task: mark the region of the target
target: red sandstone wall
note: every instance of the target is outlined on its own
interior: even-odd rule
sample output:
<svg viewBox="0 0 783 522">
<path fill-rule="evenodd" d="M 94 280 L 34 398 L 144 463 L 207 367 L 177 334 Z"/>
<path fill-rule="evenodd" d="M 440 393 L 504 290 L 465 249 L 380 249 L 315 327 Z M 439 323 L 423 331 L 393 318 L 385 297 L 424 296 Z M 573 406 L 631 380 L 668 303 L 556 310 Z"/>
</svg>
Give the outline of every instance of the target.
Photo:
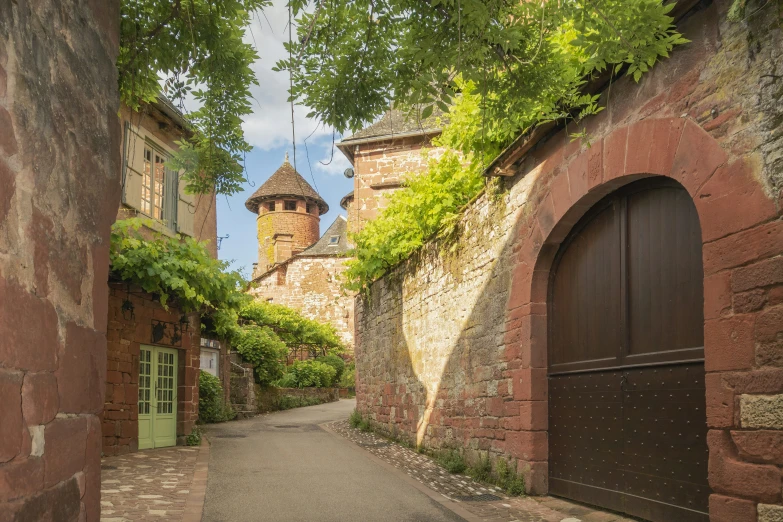
<svg viewBox="0 0 783 522">
<path fill-rule="evenodd" d="M 103 453 L 107 456 L 124 454 L 138 450 L 138 400 L 139 354 L 140 345 L 154 345 L 178 349 L 177 434 L 179 444 L 192 431 L 198 416 L 198 375 L 200 364 L 200 321 L 197 314 L 189 314 L 188 331 L 183 333 L 180 324 L 182 313 L 174 307 L 164 310 L 157 300 L 135 288 L 128 289 L 125 284 L 110 284 L 109 306 L 106 389 L 104 408 L 102 419 Z M 152 337 L 153 320 L 167 322 L 168 331 L 174 331 L 179 327 L 179 339 L 168 335 L 156 343 Z M 133 307 L 133 315 L 128 311 L 123 312 L 122 308 L 124 301 L 130 301 Z"/>
<path fill-rule="evenodd" d="M 608 109 L 585 122 L 591 145 L 571 141 L 563 131 L 526 156 L 513 178 L 503 180 L 502 198 L 481 197 L 464 215 L 459 250 L 452 255 L 434 244 L 373 287 L 370 302 L 356 301 L 357 406 L 388 431 L 398 430 L 432 447 L 459 446 L 517 459 L 525 470 L 527 491 L 544 494 L 548 489 L 547 301 L 548 269 L 561 241 L 579 217 L 604 195 L 640 176 L 658 175 L 676 178 L 690 193 L 699 214 L 703 239 L 706 395 L 712 520 L 746 522 L 777 519 L 783 512 L 781 481 L 783 434 L 783 363 L 781 358 L 783 331 L 783 164 L 780 159 L 783 148 L 783 86 L 778 69 L 783 51 L 783 32 L 774 17 L 756 17 L 745 23 L 731 23 L 724 18 L 729 2 L 717 2 L 687 19 L 680 28 L 693 43 L 680 47 L 637 85 L 625 77 L 603 94 L 601 102 Z"/>
<path fill-rule="evenodd" d="M 354 180 L 354 202 L 348 211 L 349 231 L 356 232 L 362 229 L 365 222 L 375 218 L 386 205 L 388 196 L 399 187 L 406 175 L 419 173 L 426 169 L 428 157 L 437 157 L 443 150 L 433 147 L 429 138 L 424 136 L 400 138 L 359 145 L 354 160 L 355 175 Z M 427 156 L 422 155 L 426 152 Z"/>
<path fill-rule="evenodd" d="M 341 288 L 341 275 L 345 268 L 345 258 L 331 257 L 298 257 L 281 267 L 277 268 L 258 281 L 255 287 L 248 292 L 257 299 L 287 306 L 300 311 L 305 317 L 334 325 L 342 340 L 349 348 L 353 348 L 354 314 L 354 297 L 346 294 Z"/>
<path fill-rule="evenodd" d="M 257 219 L 257 233 L 259 248 L 259 254 L 257 271 L 252 276 L 256 277 L 266 271 L 269 267 L 275 263 L 275 234 L 284 234 L 292 236 L 291 241 L 291 254 L 295 254 L 304 250 L 317 242 L 320 237 L 320 218 L 317 213 L 317 206 L 313 205 L 316 213 L 311 215 L 306 212 L 306 201 L 297 199 L 297 211 L 283 211 L 285 200 L 281 199 L 276 201 L 276 210 L 271 212 L 266 209 L 263 203 L 259 209 L 260 214 Z M 281 262 L 291 256 L 286 256 Z"/>
<path fill-rule="evenodd" d="M 0 2 L 0 398 L 0 520 L 100 520 L 100 422 L 106 366 L 106 339 L 108 251 L 109 232 L 119 203 L 121 130 L 117 116 L 119 105 L 115 61 L 118 50 L 119 0 L 89 1 L 46 0 L 38 2 Z"/>
</svg>

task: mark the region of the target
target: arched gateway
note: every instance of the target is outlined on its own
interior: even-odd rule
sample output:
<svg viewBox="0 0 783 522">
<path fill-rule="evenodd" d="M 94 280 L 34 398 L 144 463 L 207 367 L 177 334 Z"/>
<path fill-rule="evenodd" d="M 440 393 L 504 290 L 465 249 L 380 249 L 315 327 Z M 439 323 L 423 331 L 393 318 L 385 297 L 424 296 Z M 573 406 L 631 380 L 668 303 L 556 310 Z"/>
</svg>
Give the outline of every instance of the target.
<svg viewBox="0 0 783 522">
<path fill-rule="evenodd" d="M 700 226 L 696 209 L 688 192 L 678 182 L 665 178 L 652 178 L 631 183 L 601 200 L 579 221 L 559 248 L 550 272 L 548 308 L 549 326 L 548 360 L 549 388 L 549 492 L 656 521 L 706 521 L 710 489 L 707 483 L 707 428 L 705 407 L 703 281 Z"/>
<path fill-rule="evenodd" d="M 735 406 L 735 393 L 722 382 L 741 370 L 752 380 L 755 332 L 739 321 L 751 316 L 731 312 L 731 295 L 769 282 L 733 278 L 738 269 L 755 274 L 760 268 L 733 268 L 744 263 L 760 262 L 778 247 L 755 248 L 751 237 L 779 214 L 745 158 L 732 158 L 705 130 L 684 118 L 644 119 L 613 131 L 563 162 L 556 152 L 540 165 L 547 190 L 538 194 L 535 211 L 524 215 L 507 306 L 506 352 L 519 355 L 521 367 L 513 372 L 513 397 L 523 403 L 519 424 L 529 430 L 512 449 L 528 461 L 526 484 L 531 493 L 561 495 L 657 521 L 704 520 L 724 516 L 733 494 L 772 502 L 780 492 L 777 470 L 739 461 L 730 437 L 743 435 Z M 742 234 L 751 236 L 748 250 L 726 251 Z M 757 492 L 756 484 L 768 477 L 776 495 Z M 733 474 L 748 469 L 741 481 Z M 751 393 L 770 388 L 759 385 Z"/>
</svg>

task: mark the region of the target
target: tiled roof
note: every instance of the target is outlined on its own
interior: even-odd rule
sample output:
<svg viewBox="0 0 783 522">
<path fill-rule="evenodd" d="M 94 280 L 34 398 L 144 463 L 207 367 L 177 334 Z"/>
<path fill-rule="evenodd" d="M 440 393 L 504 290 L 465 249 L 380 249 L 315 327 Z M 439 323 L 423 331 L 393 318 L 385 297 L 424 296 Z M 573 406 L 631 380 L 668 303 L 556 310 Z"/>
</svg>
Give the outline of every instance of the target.
<svg viewBox="0 0 783 522">
<path fill-rule="evenodd" d="M 348 243 L 347 230 L 347 222 L 346 218 L 340 215 L 317 242 L 307 249 L 296 255 L 296 257 L 321 256 L 329 255 L 330 256 L 343 256 L 353 247 Z"/>
<path fill-rule="evenodd" d="M 254 193 L 245 203 L 247 209 L 257 214 L 259 205 L 264 201 L 284 197 L 304 198 L 318 204 L 320 215 L 325 214 L 329 209 L 328 205 L 303 177 L 290 165 L 287 154 L 286 159 L 278 170 L 264 183 Z"/>
</svg>

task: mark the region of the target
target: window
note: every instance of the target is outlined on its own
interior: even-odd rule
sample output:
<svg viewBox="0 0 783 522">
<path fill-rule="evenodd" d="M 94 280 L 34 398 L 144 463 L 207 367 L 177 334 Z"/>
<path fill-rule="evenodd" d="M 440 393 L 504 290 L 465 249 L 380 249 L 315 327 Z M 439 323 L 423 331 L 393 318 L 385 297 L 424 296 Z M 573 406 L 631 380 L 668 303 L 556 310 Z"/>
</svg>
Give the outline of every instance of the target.
<svg viewBox="0 0 783 522">
<path fill-rule="evenodd" d="M 288 200 L 284 202 L 284 210 L 287 211 L 296 211 L 296 201 L 288 201 Z"/>
<path fill-rule="evenodd" d="M 275 211 L 275 202 L 273 201 L 266 204 L 266 206 L 268 211 L 273 212 Z"/>
<path fill-rule="evenodd" d="M 306 206 L 306 212 L 309 214 L 313 214 L 315 210 L 315 205 L 311 203 L 307 203 Z"/>
<path fill-rule="evenodd" d="M 337 246 L 339 243 L 340 236 L 331 236 L 329 240 L 329 245 L 332 246 Z"/>
<path fill-rule="evenodd" d="M 166 172 L 165 165 L 166 159 L 164 155 L 145 145 L 144 152 L 143 181 L 142 186 L 141 211 L 156 219 L 164 220 L 164 216 L 168 210 L 164 203 L 166 195 Z"/>
</svg>

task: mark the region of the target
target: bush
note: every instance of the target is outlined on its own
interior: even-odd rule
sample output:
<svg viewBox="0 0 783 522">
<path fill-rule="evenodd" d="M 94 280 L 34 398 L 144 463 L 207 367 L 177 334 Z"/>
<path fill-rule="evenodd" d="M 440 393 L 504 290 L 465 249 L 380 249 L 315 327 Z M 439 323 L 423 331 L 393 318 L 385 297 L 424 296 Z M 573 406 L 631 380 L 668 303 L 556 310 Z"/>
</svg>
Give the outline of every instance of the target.
<svg viewBox="0 0 783 522">
<path fill-rule="evenodd" d="M 202 434 L 201 428 L 194 426 L 190 434 L 186 438 L 186 446 L 198 446 L 201 444 Z"/>
<path fill-rule="evenodd" d="M 285 344 L 272 329 L 266 326 L 249 325 L 243 327 L 234 346 L 244 360 L 254 365 L 256 380 L 263 385 L 267 385 L 283 376 L 288 349 Z"/>
<path fill-rule="evenodd" d="M 336 383 L 340 381 L 346 367 L 346 365 L 343 359 L 337 355 L 333 354 L 330 354 L 316 358 L 316 361 L 324 363 L 334 368 L 336 372 L 335 378 L 334 382 Z"/>
<path fill-rule="evenodd" d="M 335 382 L 336 370 L 331 366 L 322 362 L 311 360 L 305 361 L 295 361 L 292 365 L 287 368 L 284 376 L 273 384 L 279 387 L 305 388 L 308 387 L 329 387 L 333 386 Z"/>
<path fill-rule="evenodd" d="M 463 473 L 467 468 L 463 455 L 459 451 L 451 449 L 442 451 L 437 454 L 436 461 L 450 473 Z"/>
<path fill-rule="evenodd" d="M 283 410 L 316 405 L 323 404 L 325 400 L 315 397 L 301 397 L 285 395 L 281 397 L 276 401 L 275 406 L 278 410 Z"/>
<path fill-rule="evenodd" d="M 360 429 L 362 431 L 366 432 L 371 431 L 372 428 L 369 419 L 364 417 L 359 411 L 355 409 L 349 417 L 349 423 L 351 427 Z"/>
<path fill-rule="evenodd" d="M 346 367 L 339 381 L 339 387 L 344 388 L 355 388 L 355 365 L 352 363 Z"/>
<path fill-rule="evenodd" d="M 202 423 L 211 423 L 227 421 L 232 419 L 235 415 L 232 409 L 224 404 L 223 393 L 223 388 L 218 378 L 202 370 L 199 375 L 199 421 Z"/>
</svg>

